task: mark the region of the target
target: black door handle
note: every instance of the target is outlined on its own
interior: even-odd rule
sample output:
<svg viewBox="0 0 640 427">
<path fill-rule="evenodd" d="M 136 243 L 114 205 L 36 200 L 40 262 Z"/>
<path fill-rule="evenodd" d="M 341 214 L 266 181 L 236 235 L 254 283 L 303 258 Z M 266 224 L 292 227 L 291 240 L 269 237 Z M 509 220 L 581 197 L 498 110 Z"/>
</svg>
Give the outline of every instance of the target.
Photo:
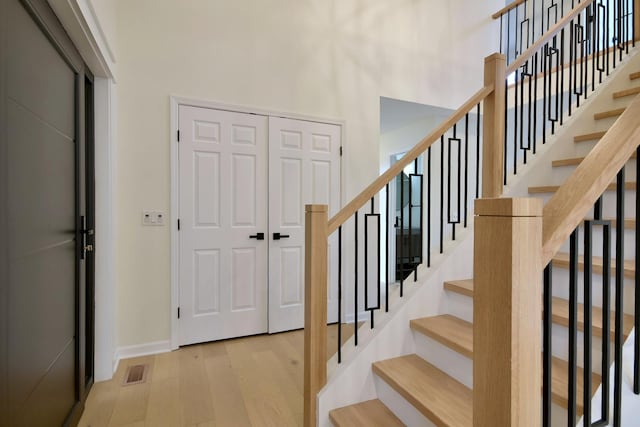
<svg viewBox="0 0 640 427">
<path fill-rule="evenodd" d="M 264 240 L 264 233 L 258 233 L 255 235 L 250 235 L 249 238 L 254 239 L 260 240 Z"/>
<path fill-rule="evenodd" d="M 291 237 L 288 235 L 277 233 L 273 233 L 273 238 L 274 240 L 278 240 L 286 238 L 287 238 Z"/>
</svg>

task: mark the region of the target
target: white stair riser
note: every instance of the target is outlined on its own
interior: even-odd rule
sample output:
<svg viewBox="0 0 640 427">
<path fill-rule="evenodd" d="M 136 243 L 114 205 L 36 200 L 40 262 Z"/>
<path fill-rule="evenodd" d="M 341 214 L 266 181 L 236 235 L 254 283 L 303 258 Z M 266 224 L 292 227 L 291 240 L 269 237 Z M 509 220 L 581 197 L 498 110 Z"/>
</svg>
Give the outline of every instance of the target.
<svg viewBox="0 0 640 427">
<path fill-rule="evenodd" d="M 558 297 L 569 300 L 569 269 L 554 268 L 553 272 L 552 287 L 552 295 Z M 634 310 L 635 288 L 634 279 L 624 279 L 623 300 L 623 308 L 625 313 L 629 314 L 633 314 Z M 592 278 L 592 297 L 593 305 L 597 307 L 602 307 L 602 275 L 598 274 L 594 274 Z M 579 272 L 577 280 L 578 302 L 583 304 L 584 298 L 584 272 Z M 615 278 L 613 275 L 610 282 L 611 288 L 611 308 L 614 308 L 616 292 Z"/>
<path fill-rule="evenodd" d="M 382 402 L 408 427 L 435 427 L 435 425 L 413 406 L 401 395 L 382 379 L 376 375 L 374 375 L 374 382 L 378 398 Z"/>
<path fill-rule="evenodd" d="M 446 293 L 448 308 L 447 313 L 464 320 L 468 322 L 473 322 L 473 302 L 472 298 L 467 296 L 456 293 L 455 292 L 447 291 Z"/>
<path fill-rule="evenodd" d="M 415 343 L 416 354 L 433 365 L 469 388 L 473 388 L 473 363 L 469 358 L 421 333 L 413 330 L 412 333 Z"/>
</svg>

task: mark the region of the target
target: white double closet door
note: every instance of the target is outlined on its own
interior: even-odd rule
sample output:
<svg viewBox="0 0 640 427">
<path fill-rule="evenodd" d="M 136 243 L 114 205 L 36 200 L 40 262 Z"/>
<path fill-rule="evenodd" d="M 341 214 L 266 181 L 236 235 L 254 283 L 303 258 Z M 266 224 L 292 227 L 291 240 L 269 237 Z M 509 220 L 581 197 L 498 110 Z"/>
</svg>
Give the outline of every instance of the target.
<svg viewBox="0 0 640 427">
<path fill-rule="evenodd" d="M 330 216 L 338 211 L 340 200 L 340 162 L 341 128 L 336 125 L 181 105 L 178 112 L 180 138 L 178 156 L 179 190 L 179 344 L 183 345 L 262 333 L 302 328 L 304 321 L 304 236 L 305 204 L 328 204 Z M 328 322 L 337 321 L 337 247 L 332 236 L 329 257 Z"/>
</svg>

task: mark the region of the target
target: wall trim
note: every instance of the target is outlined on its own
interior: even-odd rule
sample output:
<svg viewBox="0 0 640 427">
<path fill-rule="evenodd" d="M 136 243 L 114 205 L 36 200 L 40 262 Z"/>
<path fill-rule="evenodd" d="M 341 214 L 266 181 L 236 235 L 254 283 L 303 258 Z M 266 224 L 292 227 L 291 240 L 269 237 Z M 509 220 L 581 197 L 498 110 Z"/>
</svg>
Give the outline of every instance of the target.
<svg viewBox="0 0 640 427">
<path fill-rule="evenodd" d="M 162 341 L 158 341 L 135 345 L 118 347 L 116 354 L 114 368 L 114 374 L 121 360 L 137 357 L 146 356 L 164 353 L 172 351 L 171 350 L 170 340 L 164 340 Z"/>
<path fill-rule="evenodd" d="M 296 113 L 276 111 L 252 106 L 243 106 L 190 97 L 175 95 L 170 95 L 170 173 L 171 177 L 170 192 L 170 215 L 169 219 L 171 234 L 171 299 L 170 310 L 171 326 L 170 349 L 174 350 L 178 348 L 179 337 L 177 313 L 179 305 L 179 236 L 177 228 L 179 195 L 178 168 L 178 143 L 177 139 L 178 123 L 178 110 L 181 105 L 252 114 L 337 125 L 341 127 L 341 142 L 343 149 L 340 165 L 340 196 L 341 206 L 344 206 L 346 198 L 346 187 L 344 170 L 347 156 L 346 143 L 346 121 L 333 118 L 324 118 Z"/>
</svg>

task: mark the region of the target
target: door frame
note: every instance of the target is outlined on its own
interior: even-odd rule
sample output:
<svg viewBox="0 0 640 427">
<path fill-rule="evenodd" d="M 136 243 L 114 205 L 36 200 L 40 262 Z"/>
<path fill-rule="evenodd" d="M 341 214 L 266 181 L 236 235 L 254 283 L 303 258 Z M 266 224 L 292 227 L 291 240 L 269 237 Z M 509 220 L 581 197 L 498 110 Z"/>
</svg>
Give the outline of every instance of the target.
<svg viewBox="0 0 640 427">
<path fill-rule="evenodd" d="M 171 232 L 171 263 L 170 267 L 171 285 L 171 302 L 170 307 L 171 329 L 170 346 L 172 350 L 178 349 L 179 335 L 178 321 L 179 293 L 179 235 L 177 226 L 179 203 L 179 176 L 178 153 L 178 111 L 180 105 L 228 111 L 240 113 L 282 117 L 288 119 L 308 121 L 341 126 L 341 145 L 345 153 L 346 131 L 346 125 L 345 120 L 324 118 L 294 113 L 284 112 L 254 107 L 236 105 L 189 97 L 170 95 L 170 173 L 171 177 L 169 225 Z M 343 207 L 345 203 L 346 186 L 344 168 L 345 163 L 343 154 L 340 164 L 340 203 Z"/>
</svg>

